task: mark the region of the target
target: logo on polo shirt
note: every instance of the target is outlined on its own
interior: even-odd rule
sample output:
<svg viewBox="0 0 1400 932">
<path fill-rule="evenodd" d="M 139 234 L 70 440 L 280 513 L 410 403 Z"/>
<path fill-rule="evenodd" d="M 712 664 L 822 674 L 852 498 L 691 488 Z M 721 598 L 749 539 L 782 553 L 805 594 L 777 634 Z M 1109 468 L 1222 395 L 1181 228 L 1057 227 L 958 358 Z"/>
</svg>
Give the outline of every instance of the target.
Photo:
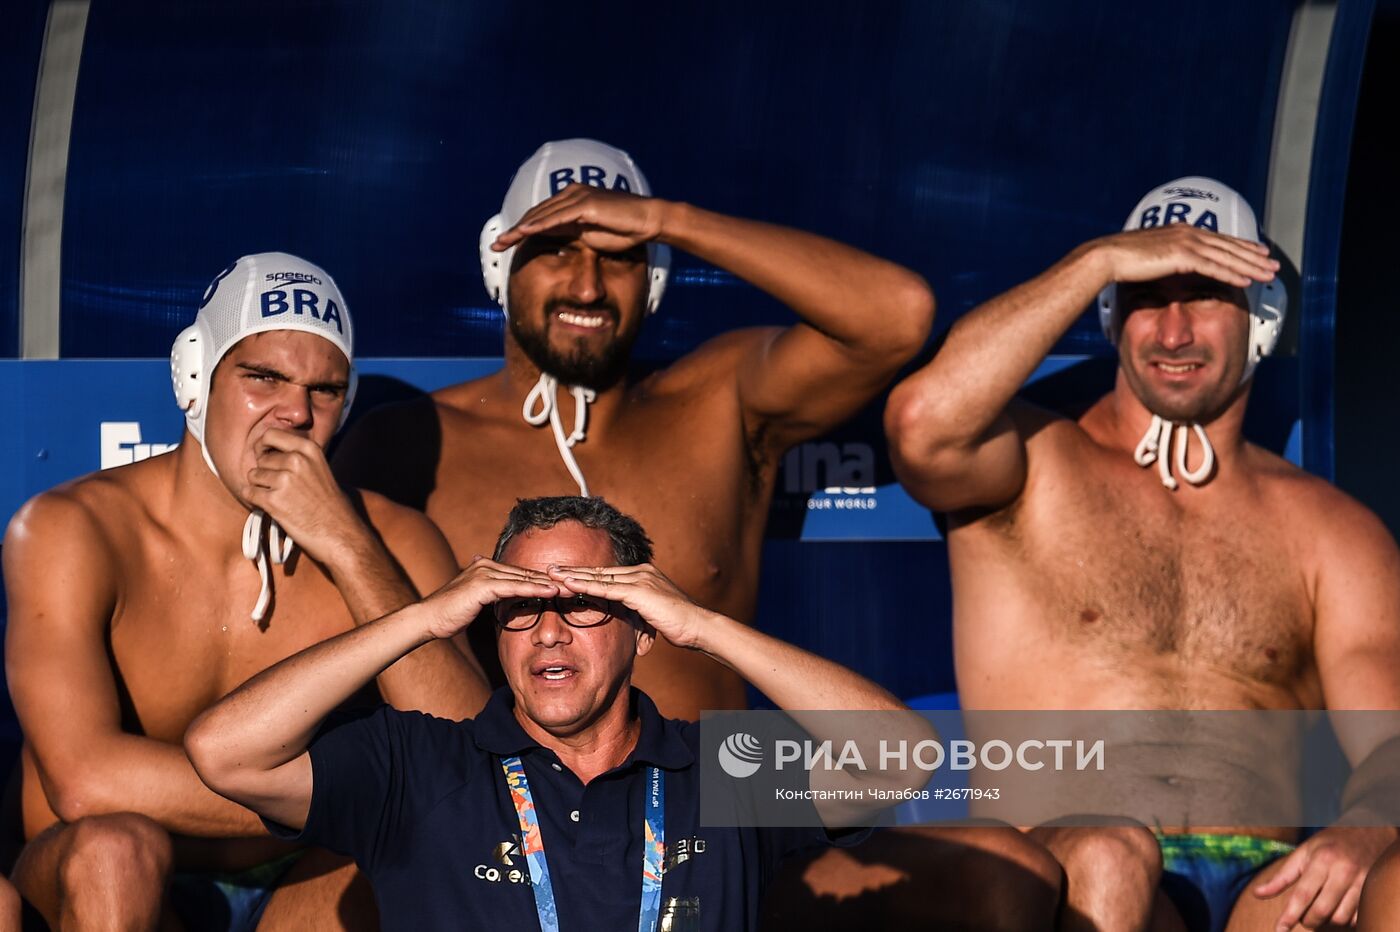
<svg viewBox="0 0 1400 932">
<path fill-rule="evenodd" d="M 718 759 L 721 767 L 726 774 L 734 778 L 746 778 L 752 776 L 760 767 L 763 759 L 762 746 L 758 739 L 747 733 L 739 732 L 730 735 L 720 746 L 718 752 Z"/>
<path fill-rule="evenodd" d="M 495 845 L 492 851 L 491 860 L 503 867 L 499 868 L 485 863 L 476 865 L 473 874 L 477 879 L 492 883 L 509 883 L 516 884 L 529 883 L 530 879 L 527 871 L 515 866 L 514 858 L 523 858 L 519 835 L 512 835 L 511 839 Z"/>
<path fill-rule="evenodd" d="M 708 844 L 705 839 L 698 836 L 680 838 L 667 842 L 665 856 L 663 864 L 663 872 L 668 872 L 680 865 L 705 852 Z"/>
<path fill-rule="evenodd" d="M 498 863 L 504 866 L 515 866 L 511 856 L 519 857 L 523 856 L 520 847 L 520 841 L 519 836 L 512 836 L 513 840 L 497 844 L 493 852 L 493 859 Z"/>
</svg>

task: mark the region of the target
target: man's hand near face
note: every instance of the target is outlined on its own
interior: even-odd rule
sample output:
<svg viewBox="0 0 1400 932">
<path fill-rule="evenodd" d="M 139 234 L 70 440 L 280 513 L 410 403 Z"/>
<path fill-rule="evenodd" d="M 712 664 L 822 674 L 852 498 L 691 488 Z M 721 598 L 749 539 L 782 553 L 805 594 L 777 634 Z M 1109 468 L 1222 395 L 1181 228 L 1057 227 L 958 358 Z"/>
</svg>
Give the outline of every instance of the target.
<svg viewBox="0 0 1400 932">
<path fill-rule="evenodd" d="M 371 535 L 334 478 L 321 446 L 302 434 L 276 428 L 266 431 L 258 442 L 256 466 L 248 472 L 241 494 L 248 503 L 266 512 L 311 557 L 324 564 L 332 564 L 350 548 L 367 546 Z"/>
<path fill-rule="evenodd" d="M 602 599 L 624 607 L 654 629 L 671 644 L 685 649 L 701 649 L 701 634 L 706 624 L 723 617 L 696 604 L 669 579 L 650 563 L 633 566 L 603 567 L 550 567 L 548 576 L 566 592 Z"/>
<path fill-rule="evenodd" d="M 1268 245 L 1181 224 L 1172 225 L 1113 234 L 1088 243 L 1082 249 L 1094 256 L 1099 263 L 1104 283 L 1150 281 L 1174 275 L 1200 274 L 1243 289 L 1254 283 L 1272 281 L 1279 267 L 1279 261 L 1270 258 Z"/>
<path fill-rule="evenodd" d="M 640 244 L 662 238 L 667 201 L 575 183 L 527 211 L 513 227 L 501 233 L 492 246 L 493 251 L 501 252 L 534 235 L 577 238 L 590 248 L 606 253 L 620 253 Z"/>
</svg>

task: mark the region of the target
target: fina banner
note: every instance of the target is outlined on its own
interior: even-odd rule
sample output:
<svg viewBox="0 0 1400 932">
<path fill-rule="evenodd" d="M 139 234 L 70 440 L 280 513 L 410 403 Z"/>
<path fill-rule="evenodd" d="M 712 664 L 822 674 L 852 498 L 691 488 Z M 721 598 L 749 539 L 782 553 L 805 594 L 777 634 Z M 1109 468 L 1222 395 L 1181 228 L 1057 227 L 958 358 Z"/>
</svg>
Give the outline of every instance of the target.
<svg viewBox="0 0 1400 932">
<path fill-rule="evenodd" d="M 963 711 L 834 711 L 705 713 L 700 725 L 701 824 L 712 826 L 880 825 L 896 817 L 900 824 L 943 824 L 990 818 L 1012 825 L 1099 825 L 1132 822 L 1175 832 L 1205 827 L 1276 828 L 1400 825 L 1400 711 Z"/>
</svg>

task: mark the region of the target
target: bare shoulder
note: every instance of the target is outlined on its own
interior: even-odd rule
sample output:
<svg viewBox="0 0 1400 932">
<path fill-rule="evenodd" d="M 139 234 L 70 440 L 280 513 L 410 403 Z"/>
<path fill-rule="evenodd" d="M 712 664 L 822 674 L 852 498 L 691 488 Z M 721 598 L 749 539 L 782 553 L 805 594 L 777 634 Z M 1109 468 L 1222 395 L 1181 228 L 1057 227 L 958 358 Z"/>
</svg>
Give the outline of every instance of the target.
<svg viewBox="0 0 1400 932">
<path fill-rule="evenodd" d="M 28 500 L 10 520 L 3 544 L 4 576 L 11 609 L 11 624 L 21 623 L 34 610 L 41 606 L 84 605 L 82 616 L 106 621 L 105 608 L 113 606 L 123 577 L 122 556 L 135 550 L 130 539 L 150 522 L 148 491 L 159 468 L 143 462 L 71 480 Z"/>
<path fill-rule="evenodd" d="M 1092 430 L 1085 427 L 1081 422 L 1018 397 L 1009 404 L 1005 415 L 1024 444 L 1026 454 L 1027 476 L 1022 495 L 1035 488 L 1040 476 L 1054 474 L 1063 469 L 1081 471 L 1090 465 L 1089 459 L 1102 452 L 1102 447 L 1096 439 Z"/>
<path fill-rule="evenodd" d="M 115 532 L 121 527 L 139 521 L 149 513 L 144 493 L 155 469 L 153 460 L 93 473 L 64 483 L 30 498 L 11 519 L 3 542 L 7 554 L 11 547 L 57 546 L 64 547 L 73 546 L 88 550 L 95 544 L 112 546 Z"/>
<path fill-rule="evenodd" d="M 392 551 L 399 545 L 410 545 L 430 540 L 435 542 L 441 538 L 440 530 L 427 516 L 417 509 L 398 503 L 384 495 L 367 489 L 356 489 L 355 493 L 361 501 L 366 519 Z"/>
<path fill-rule="evenodd" d="M 433 412 L 440 418 L 455 416 L 464 417 L 473 417 L 481 409 L 486 398 L 492 396 L 497 390 L 496 385 L 500 371 L 489 375 L 444 387 L 431 393 L 424 401 L 431 403 Z"/>
<path fill-rule="evenodd" d="M 1086 432 L 1078 423 L 1062 414 L 1040 406 L 1018 397 L 1009 404 L 1006 410 L 1007 415 L 1027 442 L 1057 443 L 1069 441 L 1080 442 L 1088 438 Z"/>
<path fill-rule="evenodd" d="M 1329 482 L 1303 470 L 1273 453 L 1256 447 L 1250 447 L 1252 464 L 1272 511 L 1278 519 L 1314 549 L 1321 564 L 1378 559 L 1390 560 L 1398 556 L 1394 538 L 1379 517 L 1361 502 Z"/>
<path fill-rule="evenodd" d="M 657 396 L 675 393 L 691 394 L 700 389 L 721 385 L 733 386 L 735 378 L 742 366 L 756 364 L 768 346 L 784 329 L 779 327 L 751 327 L 728 331 L 708 340 L 664 369 L 658 370 L 636 386 L 639 391 Z"/>
<path fill-rule="evenodd" d="M 398 503 L 380 494 L 366 490 L 354 490 L 367 521 L 379 536 L 390 557 L 406 574 L 420 595 L 433 592 L 458 572 L 458 565 L 448 541 L 433 521 L 419 510 Z"/>
</svg>

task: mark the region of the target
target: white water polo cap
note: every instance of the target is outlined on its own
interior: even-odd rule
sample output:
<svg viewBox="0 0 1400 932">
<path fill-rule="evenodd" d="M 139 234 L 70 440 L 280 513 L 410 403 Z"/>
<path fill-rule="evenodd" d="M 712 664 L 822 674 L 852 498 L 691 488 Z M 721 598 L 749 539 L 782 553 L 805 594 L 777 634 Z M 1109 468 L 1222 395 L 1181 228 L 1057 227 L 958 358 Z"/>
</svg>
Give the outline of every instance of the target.
<svg viewBox="0 0 1400 932">
<path fill-rule="evenodd" d="M 340 423 L 348 416 L 357 383 L 353 362 L 353 326 L 344 298 L 332 278 L 321 268 L 301 258 L 280 251 L 243 256 L 212 281 L 205 292 L 194 323 L 179 334 L 171 350 L 171 378 L 177 402 L 185 413 L 189 433 L 200 442 L 207 465 L 218 474 L 203 440 L 209 390 L 214 369 L 231 348 L 250 334 L 291 329 L 316 334 L 332 342 L 345 356 L 350 365 L 349 383 Z"/>
<path fill-rule="evenodd" d="M 528 210 L 574 183 L 581 183 L 609 190 L 626 192 L 641 196 L 651 196 L 652 190 L 640 169 L 626 152 L 597 140 L 578 138 L 545 143 L 517 169 L 508 188 L 500 211 L 486 222 L 479 237 L 479 255 L 486 291 L 509 314 L 509 277 L 516 246 L 497 253 L 490 248 L 500 234 L 514 226 Z M 647 314 L 655 312 L 665 291 L 672 256 L 668 246 L 655 242 L 647 244 L 648 270 Z"/>
<path fill-rule="evenodd" d="M 1229 186 L 1211 178 L 1191 176 L 1172 181 L 1149 192 L 1128 217 L 1123 229 L 1129 231 L 1182 223 L 1255 242 L 1262 242 L 1255 213 L 1245 199 Z M 1249 379 L 1259 361 L 1273 352 L 1280 338 L 1286 317 L 1287 293 L 1280 279 L 1276 277 L 1268 283 L 1253 282 L 1245 289 L 1249 315 L 1249 330 L 1246 362 L 1241 381 Z M 1117 284 L 1109 284 L 1100 294 L 1098 305 L 1100 323 L 1106 337 L 1115 344 L 1121 325 L 1121 311 L 1117 299 Z"/>
<path fill-rule="evenodd" d="M 205 424 L 211 380 L 219 361 L 241 340 L 255 333 L 292 330 L 314 333 L 333 343 L 349 362 L 349 382 L 337 429 L 344 424 L 355 394 L 357 378 L 353 363 L 353 329 L 347 306 L 335 282 L 321 267 L 286 253 L 270 252 L 242 257 L 220 274 L 206 289 L 194 323 L 178 335 L 171 350 L 171 378 L 177 402 L 185 413 L 188 431 L 200 444 L 204 460 L 215 476 L 219 476 L 205 441 Z M 290 557 L 295 543 L 264 512 L 254 509 L 248 516 L 242 534 L 242 554 L 256 566 L 262 583 L 258 598 L 250 614 L 253 621 L 261 623 L 271 603 L 273 582 L 270 565 L 284 564 Z"/>
</svg>

